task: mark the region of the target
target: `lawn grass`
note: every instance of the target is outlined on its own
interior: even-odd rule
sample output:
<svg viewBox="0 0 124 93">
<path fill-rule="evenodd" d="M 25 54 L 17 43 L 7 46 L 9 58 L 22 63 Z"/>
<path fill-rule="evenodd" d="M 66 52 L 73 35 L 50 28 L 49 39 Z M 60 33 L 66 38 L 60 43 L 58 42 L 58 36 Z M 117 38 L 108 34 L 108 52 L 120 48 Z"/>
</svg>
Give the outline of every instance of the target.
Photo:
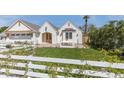
<svg viewBox="0 0 124 93">
<path fill-rule="evenodd" d="M 35 51 L 35 56 L 47 57 L 56 58 L 60 58 L 75 59 L 90 60 L 98 60 L 98 61 L 103 59 L 104 56 L 100 51 L 92 49 L 86 49 L 72 48 L 36 48 Z"/>
<path fill-rule="evenodd" d="M 26 50 L 29 48 L 23 48 L 21 49 L 11 50 L 3 52 L 0 53 L 2 54 L 6 54 L 19 55 L 26 55 L 27 56 L 32 54 L 32 50 Z"/>
<path fill-rule="evenodd" d="M 59 58 L 76 59 L 86 60 L 103 61 L 107 61 L 104 58 L 106 57 L 101 51 L 89 48 L 90 49 L 86 49 L 82 48 L 83 49 L 75 48 L 36 48 L 34 54 L 34 56 L 47 57 L 55 58 Z M 70 70 L 73 69 L 88 70 L 99 71 L 103 71 L 103 70 L 108 72 L 112 72 L 118 74 L 124 74 L 124 70 L 122 69 L 107 68 L 101 67 L 97 67 L 86 65 L 82 66 L 81 64 L 80 66 L 78 65 L 65 64 L 59 63 L 41 62 L 37 62 L 35 61 L 31 63 L 39 65 L 45 65 L 51 67 L 63 67 L 68 70 L 69 68 Z M 27 50 L 25 49 L 17 49 L 19 50 L 14 50 L 7 52 L 5 53 L 7 53 L 11 52 L 12 54 L 19 55 L 31 55 L 32 53 L 32 51 L 28 49 Z M 73 74 L 66 72 L 59 72 L 56 74 L 66 76 L 67 74 L 67 76 L 69 75 L 73 77 L 92 77 L 94 76 L 89 76 L 77 74 Z M 1 58 L 0 61 L 4 61 L 20 63 L 27 63 L 28 61 L 23 60 L 7 59 Z M 13 67 L 13 69 L 22 70 L 26 70 L 26 68 L 24 67 L 15 67 L 3 65 L 3 67 L 1 64 L 0 68 L 4 68 L 4 67 L 12 69 Z M 52 74 L 53 72 L 53 74 L 56 72 L 52 71 L 50 73 L 50 71 L 35 69 L 31 69 L 35 72 Z"/>
<path fill-rule="evenodd" d="M 68 48 L 70 49 L 66 48 L 36 48 L 35 51 L 35 56 L 49 57 L 56 58 L 63 58 L 76 59 L 80 59 L 81 57 L 80 53 L 81 49 L 77 49 L 77 48 L 72 49 Z"/>
<path fill-rule="evenodd" d="M 22 49 L 12 50 L 5 52 L 1 53 L 3 54 L 7 54 L 18 55 L 23 55 L 27 56 L 32 55 L 41 57 L 45 57 L 58 58 L 74 59 L 84 60 L 97 61 L 103 61 L 112 62 L 117 62 L 115 61 L 117 60 L 113 60 L 117 58 L 119 60 L 116 61 L 122 62 L 124 62 L 124 60 L 121 60 L 117 55 L 116 58 L 112 55 L 110 57 L 107 53 L 107 55 L 99 50 L 94 49 L 90 48 L 80 48 L 82 49 L 76 48 L 37 48 L 33 49 L 27 48 L 26 49 Z M 34 49 L 34 53 L 33 51 Z"/>
<path fill-rule="evenodd" d="M 109 55 L 109 53 L 105 54 L 102 50 L 98 50 L 90 48 L 80 48 L 82 49 L 76 48 L 37 48 L 36 47 L 34 56 L 44 57 L 59 58 L 74 59 L 84 60 L 95 61 L 102 61 L 113 62 L 117 62 L 115 63 L 120 62 L 124 62 L 124 60 L 120 58 L 116 55 Z"/>
</svg>

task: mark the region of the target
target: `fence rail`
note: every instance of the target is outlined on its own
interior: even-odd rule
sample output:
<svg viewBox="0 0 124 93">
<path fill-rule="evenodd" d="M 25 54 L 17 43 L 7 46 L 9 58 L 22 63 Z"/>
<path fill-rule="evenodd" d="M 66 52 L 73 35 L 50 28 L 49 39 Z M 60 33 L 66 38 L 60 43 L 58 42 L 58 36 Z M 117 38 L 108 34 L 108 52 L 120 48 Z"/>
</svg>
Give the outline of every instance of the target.
<svg viewBox="0 0 124 93">
<path fill-rule="evenodd" d="M 61 63 L 66 64 L 84 65 L 86 65 L 86 64 L 91 66 L 100 67 L 110 67 L 116 69 L 124 69 L 124 63 L 112 63 L 106 62 L 90 61 L 75 60 L 73 59 L 65 59 L 55 58 L 41 57 L 27 56 L 11 55 L 10 59 L 11 57 L 11 59 L 20 60 L 27 60 L 32 61 L 32 63 L 29 63 L 28 66 L 29 69 L 33 69 L 46 70 L 44 71 L 48 70 L 48 68 L 49 66 L 42 65 L 38 65 L 34 64 L 33 65 L 33 61 L 44 62 Z M 111 78 L 116 77 L 124 77 L 124 75 L 122 74 L 118 74 L 102 71 L 85 70 L 82 71 L 82 73 L 80 73 L 80 69 L 71 69 L 73 70 L 69 73 L 75 74 L 79 74 L 79 73 L 83 75 L 87 75 L 90 76 L 110 78 L 111 76 Z M 30 71 L 29 70 L 26 74 L 27 76 L 31 77 L 44 78 L 42 77 L 46 78 L 50 76 L 46 73 L 41 73 Z M 21 70 L 9 69 L 10 71 L 10 73 L 20 75 L 24 75 L 26 71 Z M 28 65 L 25 63 L 16 63 L 15 66 L 18 67 L 25 67 Z M 57 70 L 55 71 L 60 72 L 64 72 L 64 68 L 62 67 L 57 67 Z M 0 58 L 8 58 L 8 56 L 6 55 L 2 55 L 1 53 Z M 1 72 L 5 72 L 5 70 L 3 67 L 0 71 Z M 59 76 L 59 75 L 56 77 L 65 77 L 63 76 Z M 11 64 L 8 65 L 11 66 Z"/>
<path fill-rule="evenodd" d="M 109 78 L 120 77 L 124 77 L 124 74 L 117 74 L 103 71 L 99 71 L 87 70 L 82 70 L 81 72 L 81 69 L 72 69 L 67 73 L 76 74 L 85 75 L 89 76 L 100 77 Z M 25 63 L 16 63 L 14 66 L 17 67 L 24 67 L 28 66 L 28 69 L 35 69 L 47 71 L 49 70 L 49 66 L 42 65 L 38 65 L 29 63 L 28 65 Z M 32 70 L 28 70 L 30 71 L 27 71 L 26 75 L 30 77 L 43 78 L 47 78 L 50 76 L 46 73 L 33 72 Z M 9 69 L 9 72 L 12 74 L 20 75 L 24 75 L 26 71 L 22 70 Z M 64 74 L 64 67 L 57 67 L 56 72 L 63 72 Z M 1 72 L 6 72 L 6 71 L 3 67 L 0 71 Z M 61 78 L 65 76 L 63 76 L 57 75 L 57 77 Z M 8 64 L 9 66 L 13 66 L 12 64 Z"/>
<path fill-rule="evenodd" d="M 23 60 L 36 61 L 43 62 L 58 63 L 68 64 L 81 65 L 86 65 L 86 64 L 91 66 L 104 67 L 109 67 L 119 69 L 124 69 L 124 63 L 114 63 L 110 62 L 112 63 L 108 62 L 104 62 L 94 61 L 81 60 L 69 59 L 55 58 L 42 57 L 28 56 L 23 56 L 15 55 L 11 55 L 11 59 L 19 60 Z M 9 56 L 5 55 L 0 54 L 0 58 L 9 58 L 7 57 Z"/>
</svg>

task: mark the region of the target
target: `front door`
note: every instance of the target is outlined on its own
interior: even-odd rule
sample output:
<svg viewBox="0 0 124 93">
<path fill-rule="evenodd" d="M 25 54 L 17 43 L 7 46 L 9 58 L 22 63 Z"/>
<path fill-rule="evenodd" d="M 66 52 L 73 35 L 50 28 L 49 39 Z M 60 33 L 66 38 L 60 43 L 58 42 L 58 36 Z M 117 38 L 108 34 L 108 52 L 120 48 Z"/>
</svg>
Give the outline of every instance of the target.
<svg viewBox="0 0 124 93">
<path fill-rule="evenodd" d="M 47 32 L 45 33 L 43 33 L 42 36 L 42 42 L 47 43 L 52 43 L 52 34 Z"/>
</svg>

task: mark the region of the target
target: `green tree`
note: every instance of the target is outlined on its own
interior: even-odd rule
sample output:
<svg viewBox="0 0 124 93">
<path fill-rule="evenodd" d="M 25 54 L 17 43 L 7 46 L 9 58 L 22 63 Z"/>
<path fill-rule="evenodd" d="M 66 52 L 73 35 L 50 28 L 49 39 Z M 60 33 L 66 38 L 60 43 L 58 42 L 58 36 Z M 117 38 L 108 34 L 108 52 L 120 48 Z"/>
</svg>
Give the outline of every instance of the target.
<svg viewBox="0 0 124 93">
<path fill-rule="evenodd" d="M 8 27 L 6 26 L 4 26 L 0 28 L 0 33 L 4 32 Z"/>
<path fill-rule="evenodd" d="M 95 29 L 94 28 L 91 32 L 90 30 L 90 46 L 95 48 L 106 49 L 106 50 L 120 48 L 124 46 L 124 21 L 122 20 L 118 21 L 114 20 L 115 21 L 111 21 L 98 29 L 99 28 Z"/>
<path fill-rule="evenodd" d="M 83 35 L 83 46 L 86 47 L 87 47 L 89 42 L 88 29 L 88 22 L 89 16 L 87 15 L 83 17 L 83 18 L 85 22 L 85 27 L 84 25 L 85 29 Z"/>
<path fill-rule="evenodd" d="M 88 30 L 88 22 L 89 16 L 87 15 L 82 18 L 85 20 L 85 34 Z"/>
</svg>

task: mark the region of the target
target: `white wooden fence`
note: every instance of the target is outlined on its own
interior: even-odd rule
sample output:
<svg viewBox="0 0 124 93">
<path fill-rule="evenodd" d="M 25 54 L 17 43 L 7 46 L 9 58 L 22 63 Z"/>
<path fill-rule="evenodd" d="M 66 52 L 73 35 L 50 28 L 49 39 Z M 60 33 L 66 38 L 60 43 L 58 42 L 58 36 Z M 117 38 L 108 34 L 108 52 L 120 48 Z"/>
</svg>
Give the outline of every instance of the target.
<svg viewBox="0 0 124 93">
<path fill-rule="evenodd" d="M 124 63 L 112 63 L 106 62 L 90 61 L 84 61 L 80 60 L 68 59 L 54 58 L 42 57 L 26 56 L 11 55 L 11 59 L 22 60 L 28 60 L 34 62 L 32 61 L 45 62 L 49 62 L 68 64 L 84 65 L 88 64 L 87 65 L 98 67 L 110 67 L 116 69 L 124 69 Z M 124 75 L 122 74 L 118 74 L 112 73 L 101 71 L 100 71 L 84 70 L 83 71 L 81 74 L 87 75 L 90 76 L 105 77 L 109 78 L 110 77 L 124 77 Z M 27 74 L 27 76 L 32 77 L 39 77 L 37 78 L 49 77 L 49 75 L 45 73 L 39 73 L 31 71 L 28 71 Z M 28 64 L 28 68 L 30 69 L 34 69 L 47 70 L 48 67 L 44 65 L 36 65 L 32 63 L 33 64 Z M 20 75 L 24 75 L 25 73 L 25 71 L 21 70 L 9 69 L 10 73 Z M 19 67 L 26 67 L 26 63 L 18 63 L 14 66 Z M 73 70 L 69 73 L 78 74 L 79 74 L 80 69 L 71 69 Z M 64 68 L 61 68 L 61 70 L 59 66 L 57 69 L 57 72 L 64 72 Z M 0 58 L 8 58 L 8 56 L 6 55 L 2 55 L 1 53 Z M 5 70 L 3 67 L 0 71 L 1 72 L 5 72 Z M 65 77 L 63 76 L 56 76 L 59 77 Z"/>
<path fill-rule="evenodd" d="M 82 65 L 86 65 L 86 64 L 90 66 L 104 67 L 108 67 L 120 69 L 124 69 L 124 63 L 114 63 L 106 62 L 92 61 L 82 60 L 68 59 L 56 58 L 42 57 L 27 56 L 12 55 L 11 54 L 11 59 L 20 60 L 25 60 L 34 61 L 43 62 L 58 63 L 69 64 Z M 7 57 L 9 56 L 5 55 L 0 54 L 0 58 L 9 58 Z"/>
<path fill-rule="evenodd" d="M 80 74 L 78 73 L 82 74 L 83 75 L 93 76 L 100 77 L 104 77 L 109 78 L 112 77 L 110 78 L 117 77 L 124 77 L 124 74 L 119 74 L 111 73 L 103 71 L 99 71 L 85 70 L 81 70 L 83 71 L 80 73 L 80 70 L 81 69 L 72 69 L 70 72 L 70 73 L 75 74 Z M 45 70 L 50 70 L 48 68 L 50 67 L 48 66 L 42 65 L 28 64 L 28 68 L 30 69 L 34 69 Z M 16 66 L 19 67 L 25 67 L 26 65 L 26 63 L 17 63 Z M 64 67 L 57 67 L 57 70 L 55 71 L 60 72 L 64 72 Z M 43 77 L 42 76 L 41 74 L 37 74 L 36 78 L 37 77 L 41 77 L 39 76 Z M 29 74 L 30 76 L 33 74 Z"/>
<path fill-rule="evenodd" d="M 80 69 L 70 69 L 72 70 L 68 73 L 76 74 L 80 74 L 79 73 L 82 75 L 92 76 L 97 77 L 111 78 L 118 77 L 124 77 L 124 74 L 117 74 L 103 71 L 99 71 L 87 70 L 82 70 L 81 74 L 80 71 Z M 42 65 L 38 65 L 30 63 L 28 65 L 25 63 L 17 63 L 13 66 L 20 67 L 24 67 L 28 66 L 28 69 L 33 69 L 46 70 L 44 71 L 49 70 L 49 66 Z M 30 77 L 43 78 L 47 78 L 50 76 L 46 73 L 41 73 L 31 71 L 33 70 L 28 70 L 30 71 L 27 71 L 26 75 Z M 17 75 L 24 75 L 26 71 L 22 70 L 9 69 L 9 73 Z M 64 67 L 57 67 L 57 70 L 55 71 L 60 72 L 64 72 Z M 6 72 L 6 69 L 4 68 L 3 67 L 0 71 L 1 72 Z M 61 78 L 65 76 L 61 76 L 58 75 L 56 76 Z M 8 64 L 8 65 L 12 66 L 12 64 Z"/>
<path fill-rule="evenodd" d="M 108 73 L 110 72 L 96 71 L 88 70 L 84 70 L 82 71 L 84 72 L 80 73 L 80 69 L 73 69 L 69 72 L 74 74 L 78 74 L 81 73 L 79 74 L 91 76 L 104 77 L 108 78 L 112 77 L 110 78 L 117 77 L 124 77 L 124 75 L 122 74 Z M 48 78 L 49 76 L 49 75 L 45 73 L 41 73 L 30 71 L 28 71 L 26 75 L 30 77 L 44 78 Z M 48 70 L 47 67 L 48 66 L 40 65 L 36 65 L 32 64 L 31 66 L 30 64 L 28 68 L 31 69 L 37 69 L 44 70 Z M 22 70 L 9 69 L 9 73 L 17 75 L 23 75 L 26 73 L 24 72 L 26 71 Z M 26 64 L 24 63 L 16 63 L 18 64 L 14 66 L 18 67 L 25 67 Z M 64 72 L 64 68 L 62 68 L 58 67 L 57 70 L 57 72 Z M 0 70 L 0 72 L 6 72 L 6 68 L 5 70 L 4 68 Z M 65 77 L 63 76 L 56 76 L 59 77 Z"/>
</svg>

